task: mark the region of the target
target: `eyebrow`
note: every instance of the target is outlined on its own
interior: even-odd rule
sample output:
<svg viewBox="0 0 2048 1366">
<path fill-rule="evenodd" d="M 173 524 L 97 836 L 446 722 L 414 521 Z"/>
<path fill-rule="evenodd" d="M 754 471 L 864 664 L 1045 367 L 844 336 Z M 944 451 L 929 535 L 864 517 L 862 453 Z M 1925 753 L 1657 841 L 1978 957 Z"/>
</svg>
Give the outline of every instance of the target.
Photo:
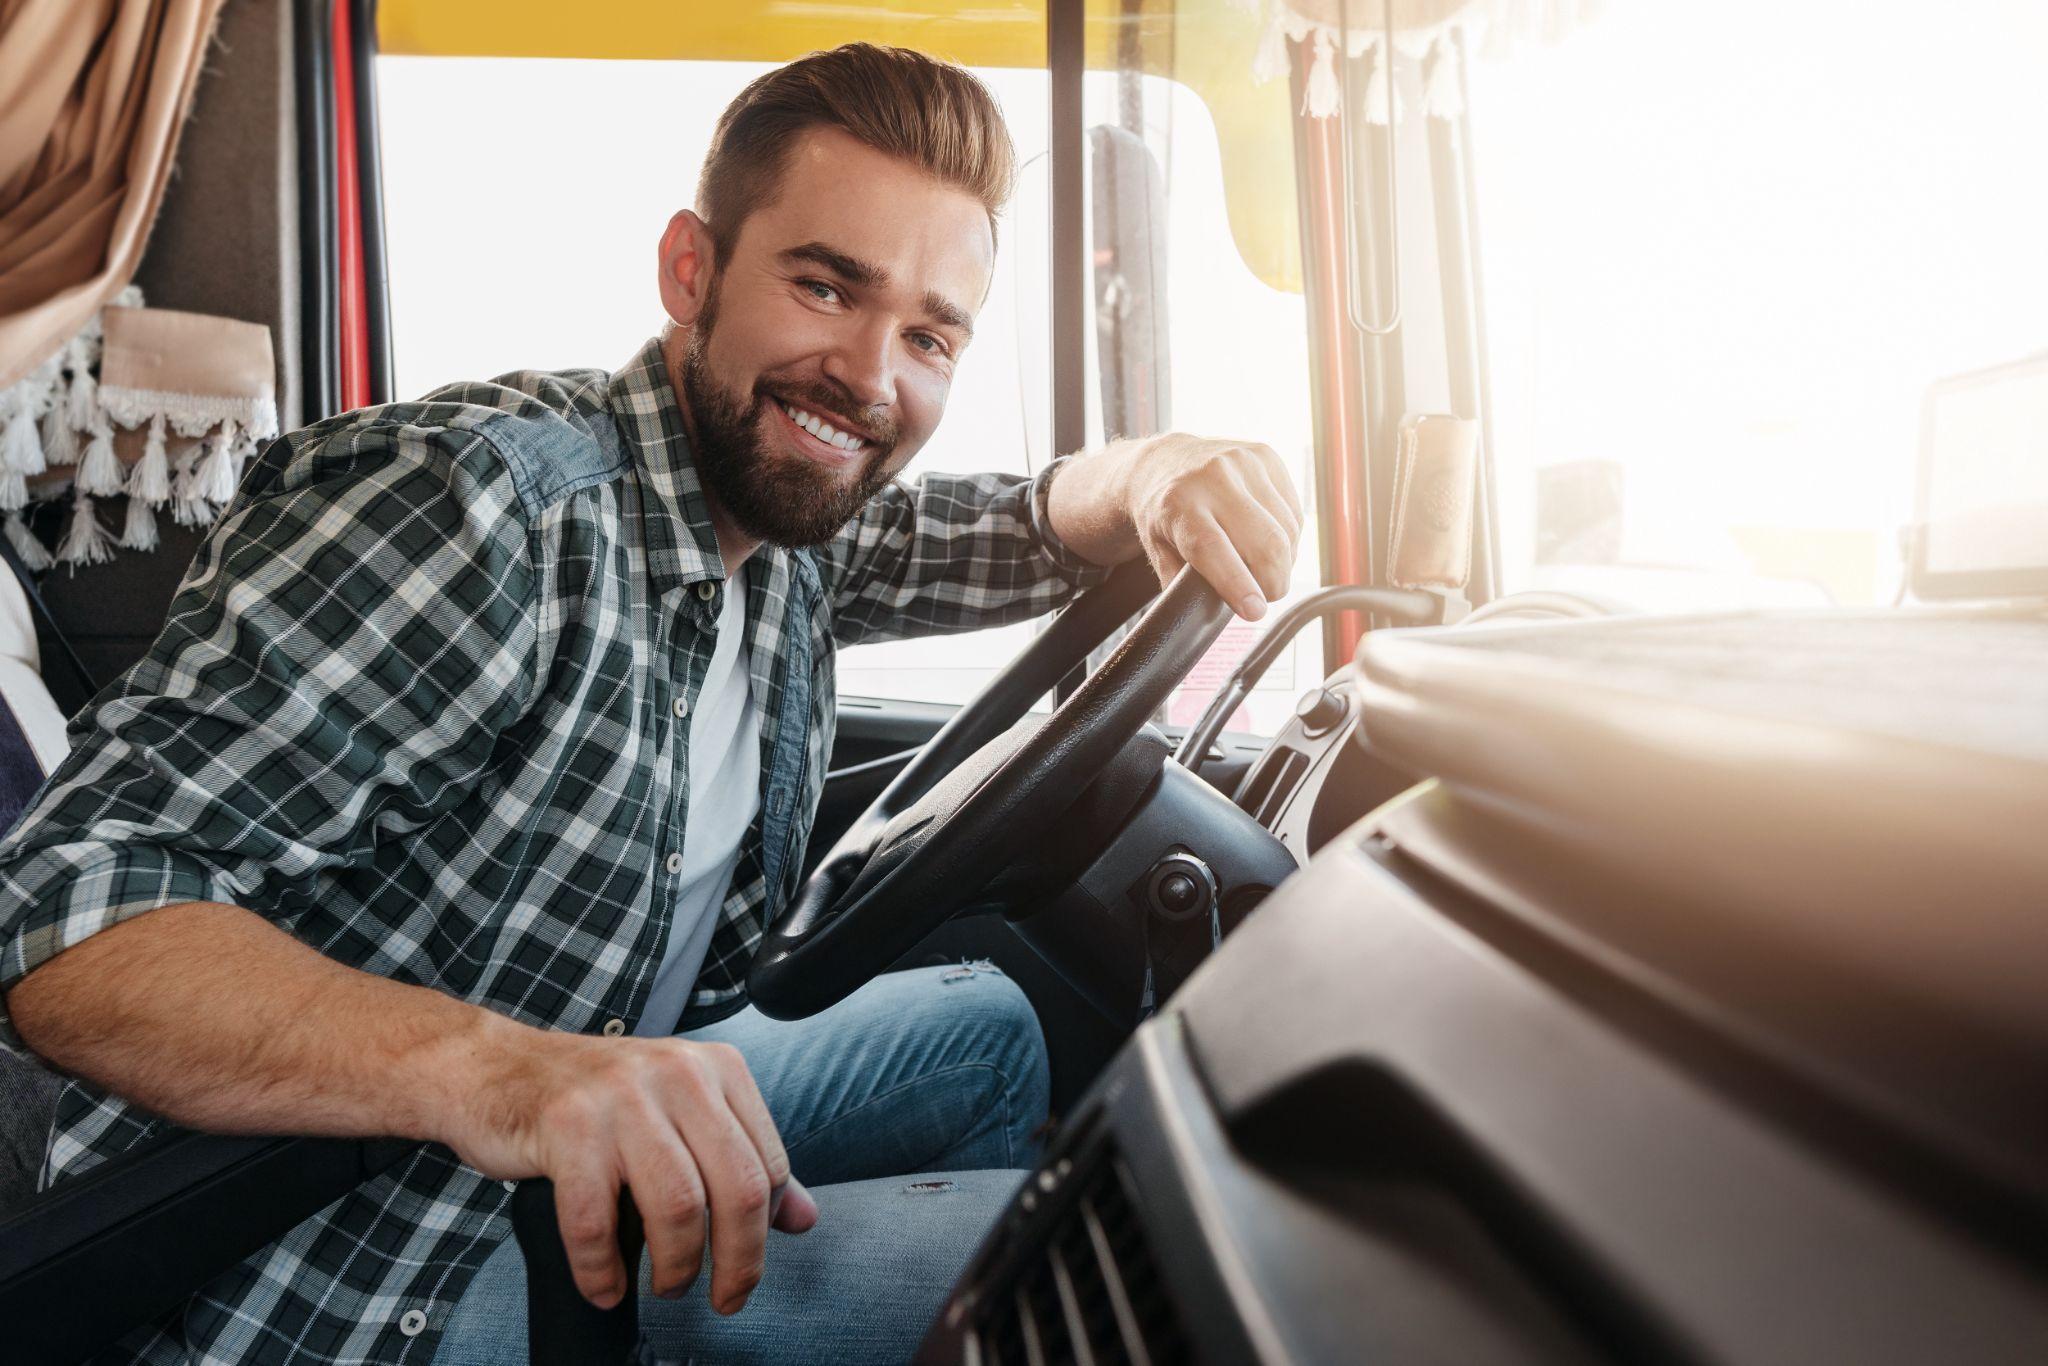
<svg viewBox="0 0 2048 1366">
<path fill-rule="evenodd" d="M 782 251 L 779 256 L 789 263 L 808 262 L 829 271 L 847 283 L 866 289 L 883 289 L 891 282 L 889 272 L 879 265 L 856 258 L 821 242 L 813 241 Z M 920 302 L 925 312 L 939 323 L 959 330 L 969 338 L 973 336 L 972 320 L 968 313 L 935 290 L 926 290 Z"/>
</svg>

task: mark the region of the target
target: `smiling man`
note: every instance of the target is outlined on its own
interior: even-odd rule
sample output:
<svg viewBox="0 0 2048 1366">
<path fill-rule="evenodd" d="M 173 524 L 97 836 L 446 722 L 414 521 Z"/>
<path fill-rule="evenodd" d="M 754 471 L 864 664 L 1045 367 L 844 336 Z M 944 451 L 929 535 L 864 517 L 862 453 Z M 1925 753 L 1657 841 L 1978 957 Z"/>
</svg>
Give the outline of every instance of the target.
<svg viewBox="0 0 2048 1366">
<path fill-rule="evenodd" d="M 411 1154 L 121 1345 L 122 1360 L 514 1362 L 525 1356 L 523 1264 L 507 1236 L 513 1183 L 549 1175 L 579 1287 L 601 1305 L 625 1291 L 613 1226 L 618 1191 L 629 1187 L 648 1228 L 644 1330 L 660 1357 L 718 1361 L 903 1361 L 1035 1150 L 1048 1085 L 1039 1028 L 1021 993 L 995 972 L 889 974 L 813 1020 L 777 1025 L 745 1006 L 745 973 L 765 928 L 793 893 L 833 738 L 834 649 L 865 639 L 992 626 L 1048 611 L 1140 553 L 1166 575 L 1189 563 L 1254 618 L 1285 585 L 1301 514 L 1274 454 L 1260 445 L 1171 435 L 1066 458 L 1033 480 L 992 475 L 893 482 L 937 427 L 989 284 L 1013 154 L 993 101 L 966 72 L 910 53 L 856 45 L 804 59 L 753 83 L 722 116 L 696 199 L 661 236 L 658 289 L 671 324 L 618 372 L 521 373 L 327 420 L 270 446 L 199 553 L 148 656 L 73 721 L 73 751 L 0 851 L 0 1040 L 69 1072 L 45 1179 L 72 1178 L 171 1123 L 222 1131 L 397 1136 L 420 1141 Z"/>
</svg>

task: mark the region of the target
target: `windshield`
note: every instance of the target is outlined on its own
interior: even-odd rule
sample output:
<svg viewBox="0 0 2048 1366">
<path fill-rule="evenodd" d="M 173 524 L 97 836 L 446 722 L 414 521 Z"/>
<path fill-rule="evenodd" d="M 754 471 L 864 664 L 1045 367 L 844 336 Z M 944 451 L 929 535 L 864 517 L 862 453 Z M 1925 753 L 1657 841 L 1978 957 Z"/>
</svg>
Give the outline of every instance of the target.
<svg viewBox="0 0 2048 1366">
<path fill-rule="evenodd" d="M 1770 0 L 1678 6 L 1618 1 L 1551 44 L 1498 33 L 1474 41 L 1468 81 L 1504 588 L 1585 588 L 1651 608 L 1816 602 L 1879 604 L 1899 595 L 1929 388 L 1948 376 L 2008 364 L 2048 348 L 2048 184 L 2037 172 L 2048 141 L 2048 7 L 2028 0 L 1968 0 L 1904 8 Z M 2048 462 L 2048 415 L 2032 412 L 2031 462 Z"/>
</svg>

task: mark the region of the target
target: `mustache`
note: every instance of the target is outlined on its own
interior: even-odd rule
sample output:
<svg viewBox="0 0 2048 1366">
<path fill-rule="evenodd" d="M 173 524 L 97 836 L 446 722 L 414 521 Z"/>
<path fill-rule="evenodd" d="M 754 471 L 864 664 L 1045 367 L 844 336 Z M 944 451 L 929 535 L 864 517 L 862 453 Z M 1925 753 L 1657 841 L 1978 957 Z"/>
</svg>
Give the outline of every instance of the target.
<svg viewBox="0 0 2048 1366">
<path fill-rule="evenodd" d="M 834 426 L 867 442 L 882 452 L 892 449 L 900 436 L 898 424 L 884 413 L 849 404 L 843 392 L 822 383 L 778 383 L 772 389 L 765 386 L 757 388 L 757 395 L 770 401 L 779 401 L 808 410 L 830 420 Z"/>
</svg>

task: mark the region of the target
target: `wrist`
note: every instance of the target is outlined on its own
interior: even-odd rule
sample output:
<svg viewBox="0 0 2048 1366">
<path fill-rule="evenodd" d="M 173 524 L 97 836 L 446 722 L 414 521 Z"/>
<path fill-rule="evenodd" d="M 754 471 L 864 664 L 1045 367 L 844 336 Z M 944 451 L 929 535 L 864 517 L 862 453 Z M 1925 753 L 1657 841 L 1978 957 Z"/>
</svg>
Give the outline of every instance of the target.
<svg viewBox="0 0 2048 1366">
<path fill-rule="evenodd" d="M 408 1088 L 420 1101 L 410 1119 L 407 1136 L 444 1144 L 460 1152 L 474 1151 L 487 1135 L 503 1133 L 523 1113 L 531 1113 L 553 1035 L 484 1008 L 464 1004 L 462 1020 L 424 1048 L 416 1066 L 409 1068 Z"/>
<path fill-rule="evenodd" d="M 1115 565 L 1135 557 L 1140 551 L 1134 514 L 1137 461 L 1145 443 L 1141 440 L 1119 440 L 1093 451 L 1072 455 L 1061 461 L 1049 487 L 1045 509 L 1052 533 L 1071 551 L 1098 567 Z"/>
</svg>

